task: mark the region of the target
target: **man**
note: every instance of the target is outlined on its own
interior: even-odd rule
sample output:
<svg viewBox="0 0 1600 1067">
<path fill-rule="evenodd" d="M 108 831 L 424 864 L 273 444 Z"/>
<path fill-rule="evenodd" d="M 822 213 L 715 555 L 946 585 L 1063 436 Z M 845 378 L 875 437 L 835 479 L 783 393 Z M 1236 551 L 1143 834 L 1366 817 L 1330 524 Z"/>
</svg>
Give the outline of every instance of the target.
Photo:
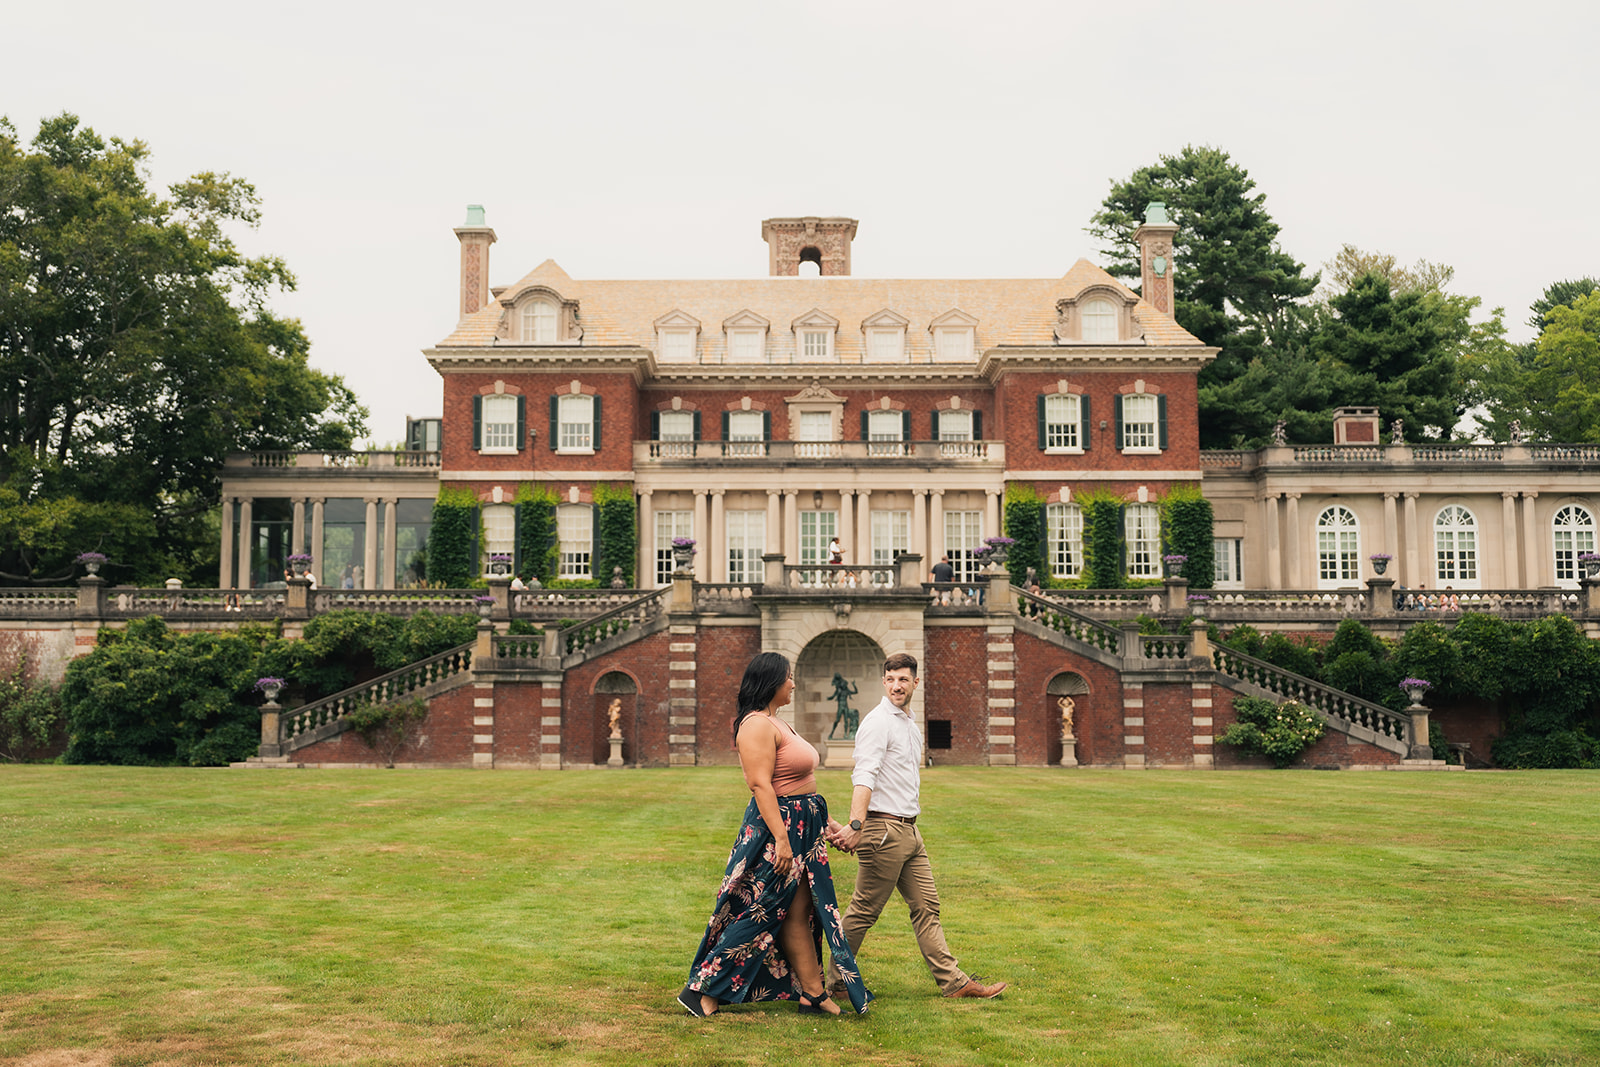
<svg viewBox="0 0 1600 1067">
<path fill-rule="evenodd" d="M 947 554 L 941 556 L 940 560 L 932 569 L 931 574 L 933 582 L 942 583 L 948 583 L 954 581 L 954 571 Z"/>
<path fill-rule="evenodd" d="M 996 998 L 1008 983 L 983 984 L 961 971 L 947 946 L 939 921 L 940 907 L 928 856 L 917 824 L 922 756 L 922 733 L 908 711 L 918 682 L 916 658 L 901 652 L 886 659 L 884 669 L 885 698 L 864 717 L 857 732 L 850 821 L 833 839 L 838 848 L 857 853 L 858 863 L 856 886 L 842 922 L 846 938 L 855 953 L 897 887 L 907 904 L 919 947 L 934 979 L 945 997 Z"/>
</svg>

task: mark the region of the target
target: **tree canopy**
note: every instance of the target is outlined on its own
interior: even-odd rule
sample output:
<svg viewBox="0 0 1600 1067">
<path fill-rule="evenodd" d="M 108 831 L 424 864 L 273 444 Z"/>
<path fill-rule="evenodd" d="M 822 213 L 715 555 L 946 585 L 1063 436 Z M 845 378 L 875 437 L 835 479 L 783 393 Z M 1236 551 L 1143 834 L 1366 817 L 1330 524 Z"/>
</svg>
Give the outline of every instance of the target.
<svg viewBox="0 0 1600 1067">
<path fill-rule="evenodd" d="M 1553 442 L 1584 442 L 1600 440 L 1600 291 L 1591 290 L 1567 303 L 1534 303 L 1535 319 L 1545 325 L 1535 342 L 1524 346 L 1502 345 L 1473 366 L 1477 389 L 1488 415 L 1484 421 L 1491 436 L 1504 441 L 1513 420 L 1519 421 L 1528 439 Z"/>
<path fill-rule="evenodd" d="M 10 123 L 0 119 L 0 382 L 0 580 L 60 580 L 77 552 L 98 549 L 113 557 L 107 569 L 120 581 L 213 572 L 217 550 L 209 521 L 218 501 L 218 472 L 228 451 L 258 449 L 343 449 L 366 430 L 366 411 L 341 378 L 309 367 L 309 343 L 298 322 L 273 315 L 268 297 L 295 284 L 281 259 L 244 256 L 227 233 L 259 223 L 259 197 L 248 181 L 208 171 L 173 185 L 164 198 L 149 187 L 144 143 L 102 138 L 69 113 L 44 121 L 30 146 L 23 145 Z"/>
</svg>

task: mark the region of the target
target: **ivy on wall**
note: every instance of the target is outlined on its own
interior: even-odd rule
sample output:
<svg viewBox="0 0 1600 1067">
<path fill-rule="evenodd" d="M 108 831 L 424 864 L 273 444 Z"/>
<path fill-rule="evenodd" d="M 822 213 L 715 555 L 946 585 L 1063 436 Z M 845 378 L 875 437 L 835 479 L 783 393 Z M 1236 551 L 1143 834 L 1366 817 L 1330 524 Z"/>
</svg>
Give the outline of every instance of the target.
<svg viewBox="0 0 1600 1067">
<path fill-rule="evenodd" d="M 1126 501 L 1108 490 L 1101 489 L 1075 495 L 1074 499 L 1082 511 L 1083 523 L 1082 537 L 1084 554 L 1083 579 L 1087 588 L 1117 588 L 1125 585 L 1123 555 L 1123 509 Z"/>
<path fill-rule="evenodd" d="M 1214 585 L 1214 526 L 1212 505 L 1202 494 L 1198 485 L 1185 484 L 1172 487 L 1161 503 L 1161 523 L 1166 552 L 1188 556 L 1183 571 L 1191 589 L 1209 589 Z"/>
<path fill-rule="evenodd" d="M 516 573 L 526 582 L 536 577 L 543 586 L 551 586 L 556 578 L 559 553 L 556 516 L 557 497 L 549 486 L 524 482 L 519 484 L 514 500 L 517 517 L 517 558 Z"/>
<path fill-rule="evenodd" d="M 470 489 L 445 486 L 441 488 L 434 504 L 428 542 L 428 581 L 432 586 L 446 588 L 468 588 L 479 579 L 477 561 L 480 538 L 480 511 L 476 497 Z"/>
<path fill-rule="evenodd" d="M 592 573 L 602 587 L 610 586 L 615 568 L 619 568 L 627 588 L 636 588 L 635 574 L 638 555 L 638 536 L 635 499 L 631 485 L 615 486 L 602 482 L 594 485 L 593 500 L 598 513 L 597 527 L 599 542 L 595 549 Z"/>
<path fill-rule="evenodd" d="M 1006 487 L 1004 510 L 1004 534 L 1014 540 L 1007 560 L 1013 583 L 1020 585 L 1025 581 L 1028 569 L 1033 568 L 1042 587 L 1050 584 L 1050 572 L 1046 562 L 1045 499 L 1034 486 L 1024 483 L 1011 483 Z"/>
</svg>

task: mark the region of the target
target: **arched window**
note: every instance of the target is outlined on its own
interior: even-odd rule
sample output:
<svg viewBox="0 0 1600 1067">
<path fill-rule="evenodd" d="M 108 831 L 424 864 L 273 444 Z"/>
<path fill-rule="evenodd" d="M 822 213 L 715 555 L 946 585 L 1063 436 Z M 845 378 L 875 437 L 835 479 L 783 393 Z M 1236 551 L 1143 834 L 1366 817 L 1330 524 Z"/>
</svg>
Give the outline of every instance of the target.
<svg viewBox="0 0 1600 1067">
<path fill-rule="evenodd" d="M 1359 524 L 1353 513 L 1347 508 L 1335 505 L 1324 509 L 1317 519 L 1318 588 L 1334 588 L 1355 584 L 1359 579 Z"/>
<path fill-rule="evenodd" d="M 1117 310 L 1109 300 L 1098 299 L 1090 301 L 1081 308 L 1081 337 L 1084 342 L 1095 343 L 1109 343 L 1118 341 Z"/>
<path fill-rule="evenodd" d="M 1558 510 L 1553 521 L 1553 553 L 1556 583 L 1575 588 L 1581 571 L 1576 559 L 1579 554 L 1596 552 L 1596 527 L 1593 515 L 1587 508 L 1577 505 L 1567 505 Z"/>
<path fill-rule="evenodd" d="M 521 342 L 531 344 L 549 344 L 557 342 L 557 310 L 554 304 L 544 300 L 535 299 L 524 304 L 520 309 L 521 321 L 520 328 Z"/>
<path fill-rule="evenodd" d="M 1436 583 L 1442 587 L 1448 585 L 1457 588 L 1477 588 L 1479 584 L 1476 519 L 1470 511 L 1460 505 L 1448 505 L 1437 513 L 1434 526 L 1436 557 Z"/>
</svg>

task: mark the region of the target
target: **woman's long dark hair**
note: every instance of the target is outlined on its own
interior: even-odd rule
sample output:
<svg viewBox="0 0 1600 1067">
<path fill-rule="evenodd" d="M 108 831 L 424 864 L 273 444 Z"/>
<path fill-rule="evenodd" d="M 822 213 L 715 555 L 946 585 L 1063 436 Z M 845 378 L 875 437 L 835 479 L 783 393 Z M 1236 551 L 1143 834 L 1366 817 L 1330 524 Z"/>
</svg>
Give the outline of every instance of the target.
<svg viewBox="0 0 1600 1067">
<path fill-rule="evenodd" d="M 763 710 L 773 699 L 790 674 L 790 665 L 785 656 L 775 652 L 764 652 L 756 655 L 747 666 L 742 679 L 738 695 L 737 713 L 733 725 L 733 735 L 736 744 L 739 726 L 751 712 Z"/>
</svg>

